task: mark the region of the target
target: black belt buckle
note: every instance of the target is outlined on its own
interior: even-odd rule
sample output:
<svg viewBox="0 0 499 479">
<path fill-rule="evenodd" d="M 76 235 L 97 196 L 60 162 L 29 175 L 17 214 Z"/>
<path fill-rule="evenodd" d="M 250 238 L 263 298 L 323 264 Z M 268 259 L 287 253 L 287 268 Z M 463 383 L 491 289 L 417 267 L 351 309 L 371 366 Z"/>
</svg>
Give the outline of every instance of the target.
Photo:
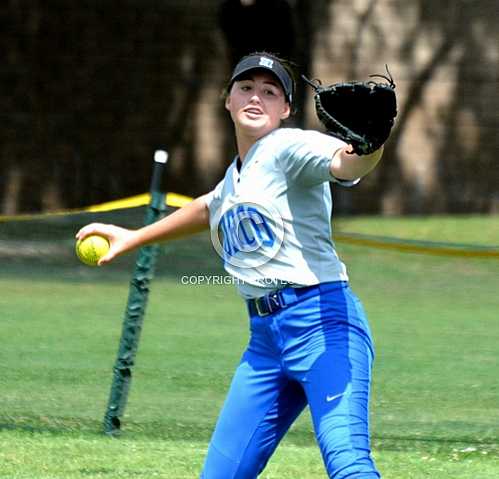
<svg viewBox="0 0 499 479">
<path fill-rule="evenodd" d="M 255 299 L 255 307 L 258 315 L 262 317 L 278 311 L 284 306 L 282 301 L 279 292 L 274 292 L 259 298 Z"/>
</svg>

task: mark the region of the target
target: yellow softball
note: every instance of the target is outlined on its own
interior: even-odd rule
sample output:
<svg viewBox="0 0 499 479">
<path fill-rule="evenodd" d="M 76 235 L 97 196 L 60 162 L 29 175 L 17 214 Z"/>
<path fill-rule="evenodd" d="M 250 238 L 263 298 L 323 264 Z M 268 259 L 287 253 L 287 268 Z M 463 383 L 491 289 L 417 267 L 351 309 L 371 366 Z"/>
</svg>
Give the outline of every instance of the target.
<svg viewBox="0 0 499 479">
<path fill-rule="evenodd" d="M 109 251 L 110 245 L 108 241 L 105 237 L 98 235 L 91 235 L 86 237 L 82 240 L 78 240 L 76 243 L 76 253 L 80 261 L 90 266 L 96 266 L 99 260 Z"/>
</svg>

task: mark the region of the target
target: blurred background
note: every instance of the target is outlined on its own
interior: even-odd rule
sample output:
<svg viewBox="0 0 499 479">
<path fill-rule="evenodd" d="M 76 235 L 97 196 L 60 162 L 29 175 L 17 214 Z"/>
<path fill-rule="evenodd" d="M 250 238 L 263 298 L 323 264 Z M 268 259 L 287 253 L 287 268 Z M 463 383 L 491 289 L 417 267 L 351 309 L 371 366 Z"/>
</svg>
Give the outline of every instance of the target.
<svg viewBox="0 0 499 479">
<path fill-rule="evenodd" d="M 153 153 L 158 147 L 170 151 L 168 190 L 194 197 L 212 188 L 221 177 L 234 152 L 232 130 L 220 97 L 234 61 L 243 52 L 265 49 L 291 58 L 302 72 L 326 83 L 353 79 L 366 80 L 369 74 L 384 73 L 387 63 L 397 85 L 399 112 L 396 125 L 387 146 L 383 164 L 352 192 L 341 189 L 335 193 L 337 214 L 371 214 L 499 213 L 499 114 L 499 37 L 497 0 L 224 0 L 80 0 L 4 0 L 0 7 L 1 45 L 0 92 L 0 214 L 9 215 L 84 206 L 144 192 L 148 187 Z M 321 129 L 314 116 L 311 92 L 299 84 L 298 112 L 291 125 Z"/>
<path fill-rule="evenodd" d="M 0 354 L 0 478 L 70 479 L 137 478 L 191 479 L 199 474 L 211 431 L 247 337 L 246 308 L 230 284 L 185 284 L 185 277 L 221 278 L 225 273 L 206 233 L 161 245 L 124 424 L 125 441 L 108 441 L 101 430 L 135 255 L 124 256 L 105 268 L 88 268 L 74 254 L 74 234 L 82 225 L 95 221 L 139 227 L 150 210 L 139 200 L 149 189 L 154 152 L 163 148 L 171 154 L 167 167 L 168 213 L 175 209 L 172 199 L 204 193 L 218 182 L 235 154 L 232 127 L 220 95 L 239 55 L 263 49 L 289 57 L 303 74 L 327 83 L 366 79 L 389 68 L 396 82 L 399 112 L 381 164 L 355 188 L 335 188 L 334 239 L 355 291 L 365 303 L 377 349 L 371 423 L 375 457 L 385 479 L 490 479 L 499 476 L 499 260 L 499 53 L 498 0 L 4 0 L 0 2 L 0 335 L 3 339 Z M 325 474 L 308 415 L 304 414 L 288 434 L 261 479 L 317 479 Z M 311 91 L 298 82 L 297 113 L 288 125 L 319 130 Z"/>
</svg>

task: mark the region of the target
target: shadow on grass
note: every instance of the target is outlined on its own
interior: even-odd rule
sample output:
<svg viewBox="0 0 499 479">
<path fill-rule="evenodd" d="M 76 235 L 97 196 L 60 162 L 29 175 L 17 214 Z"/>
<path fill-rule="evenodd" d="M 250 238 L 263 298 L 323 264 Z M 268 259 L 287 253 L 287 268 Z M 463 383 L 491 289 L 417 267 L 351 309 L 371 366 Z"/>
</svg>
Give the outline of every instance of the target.
<svg viewBox="0 0 499 479">
<path fill-rule="evenodd" d="M 467 436 L 445 437 L 436 437 L 416 435 L 410 436 L 384 435 L 386 436 L 373 436 L 372 441 L 373 449 L 396 452 L 403 452 L 419 450 L 422 451 L 445 452 L 450 452 L 459 449 L 465 449 L 461 452 L 490 451 L 495 451 L 499 452 L 499 438 L 487 438 L 482 439 L 475 437 Z"/>
<path fill-rule="evenodd" d="M 139 423 L 127 421 L 122 430 L 115 435 L 105 435 L 101 422 L 91 419 L 60 417 L 46 417 L 32 416 L 14 417 L 0 416 L 0 431 L 14 431 L 18 433 L 71 436 L 79 437 L 86 436 L 93 437 L 97 436 L 115 438 L 123 440 L 153 440 L 197 442 L 207 444 L 211 438 L 212 428 L 195 421 L 151 421 Z M 463 435 L 454 437 L 435 436 L 414 434 L 415 435 L 374 435 L 372 441 L 373 449 L 380 451 L 395 451 L 400 452 L 415 451 L 449 452 L 460 450 L 471 453 L 487 451 L 499 454 L 499 437 L 493 436 L 480 438 L 475 436 L 467 436 Z M 309 428 L 297 427 L 289 431 L 286 437 L 286 443 L 301 447 L 316 447 L 316 441 L 313 433 Z"/>
</svg>

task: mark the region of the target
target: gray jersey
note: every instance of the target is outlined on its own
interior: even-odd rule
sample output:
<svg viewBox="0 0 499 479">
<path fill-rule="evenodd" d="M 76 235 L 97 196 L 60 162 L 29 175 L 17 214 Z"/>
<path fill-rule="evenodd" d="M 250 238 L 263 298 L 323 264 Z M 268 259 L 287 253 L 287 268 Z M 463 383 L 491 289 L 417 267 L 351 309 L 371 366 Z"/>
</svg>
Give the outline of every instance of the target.
<svg viewBox="0 0 499 479">
<path fill-rule="evenodd" d="M 246 298 L 258 297 L 285 285 L 306 286 L 331 281 L 348 280 L 346 269 L 338 257 L 332 239 L 331 217 L 332 211 L 332 201 L 329 182 L 336 182 L 348 187 L 359 181 L 341 181 L 330 175 L 330 165 L 334 153 L 346 144 L 340 140 L 318 132 L 284 128 L 275 130 L 258 141 L 249 150 L 239 172 L 236 158 L 227 170 L 224 179 L 205 197 L 210 213 L 210 226 L 213 244 L 224 260 L 224 268 L 234 279 L 242 296 Z"/>
</svg>

